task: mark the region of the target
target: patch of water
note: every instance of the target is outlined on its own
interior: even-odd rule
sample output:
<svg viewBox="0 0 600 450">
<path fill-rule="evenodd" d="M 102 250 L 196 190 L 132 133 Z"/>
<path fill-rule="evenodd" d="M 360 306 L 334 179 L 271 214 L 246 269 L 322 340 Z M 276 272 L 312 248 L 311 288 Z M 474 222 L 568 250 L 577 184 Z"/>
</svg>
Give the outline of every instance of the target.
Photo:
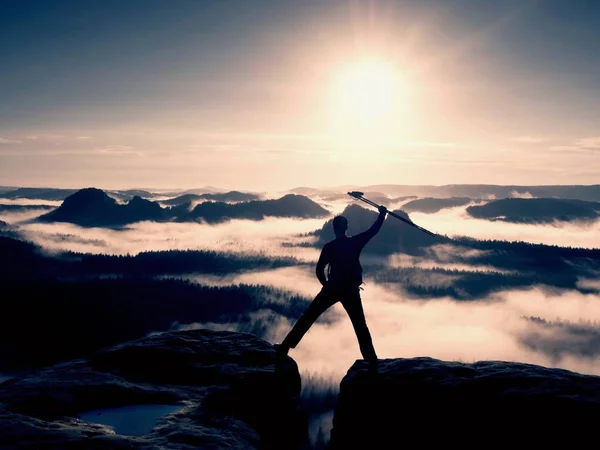
<svg viewBox="0 0 600 450">
<path fill-rule="evenodd" d="M 82 413 L 77 417 L 87 422 L 97 423 L 111 427 L 117 434 L 139 436 L 150 433 L 157 423 L 158 419 L 174 412 L 183 407 L 180 405 L 172 405 L 150 404 L 148 405 L 133 405 L 116 408 L 111 408 L 88 411 Z"/>
</svg>

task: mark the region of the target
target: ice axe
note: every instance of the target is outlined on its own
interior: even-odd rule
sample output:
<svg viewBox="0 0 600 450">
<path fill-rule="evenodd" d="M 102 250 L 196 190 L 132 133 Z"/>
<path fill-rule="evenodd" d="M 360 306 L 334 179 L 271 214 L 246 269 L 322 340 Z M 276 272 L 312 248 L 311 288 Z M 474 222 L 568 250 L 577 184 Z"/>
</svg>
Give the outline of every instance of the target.
<svg viewBox="0 0 600 450">
<path fill-rule="evenodd" d="M 417 225 L 411 221 L 391 211 L 388 211 L 388 214 L 427 234 L 431 236 L 436 237 L 437 235 L 431 232 L 424 228 Z M 364 193 L 359 191 L 352 191 L 347 194 L 358 200 L 360 200 L 374 207 L 378 208 L 381 206 L 376 203 L 364 197 Z"/>
</svg>

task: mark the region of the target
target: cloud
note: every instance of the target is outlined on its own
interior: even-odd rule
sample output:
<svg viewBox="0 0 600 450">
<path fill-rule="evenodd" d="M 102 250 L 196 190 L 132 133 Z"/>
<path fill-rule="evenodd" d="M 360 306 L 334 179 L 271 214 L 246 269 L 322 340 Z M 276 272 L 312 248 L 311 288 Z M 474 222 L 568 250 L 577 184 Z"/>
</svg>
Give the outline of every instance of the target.
<svg viewBox="0 0 600 450">
<path fill-rule="evenodd" d="M 518 136 L 520 137 L 515 137 L 510 139 L 511 141 L 516 142 L 522 143 L 533 144 L 540 143 L 546 141 L 546 139 L 541 137 L 531 136 Z"/>
<path fill-rule="evenodd" d="M 600 291 L 600 280 L 597 276 L 597 278 L 590 279 L 592 278 L 582 278 L 578 279 L 577 283 L 577 287 L 581 289 L 585 289 L 598 290 Z M 600 273 L 596 274 L 600 276 Z"/>
<path fill-rule="evenodd" d="M 94 139 L 92 137 L 88 136 L 77 136 L 76 139 L 82 141 L 83 141 Z"/>
<path fill-rule="evenodd" d="M 19 225 L 23 223 L 26 223 L 40 216 L 49 212 L 49 210 L 26 210 L 24 211 L 19 211 L 15 212 L 7 211 L 0 212 L 0 220 L 12 225 Z"/>
<path fill-rule="evenodd" d="M 578 348 L 572 348 L 573 352 L 555 356 L 537 350 L 527 345 L 527 338 L 539 332 L 539 326 L 523 317 L 540 317 L 545 319 L 577 322 L 581 319 L 600 321 L 599 295 L 574 292 L 551 292 L 541 289 L 502 291 L 478 302 L 458 302 L 449 298 L 416 300 L 410 299 L 396 286 L 388 288 L 367 278 L 365 288 L 361 293 L 367 321 L 379 358 L 405 358 L 427 356 L 452 361 L 474 362 L 480 360 L 496 360 L 524 362 L 550 367 L 559 367 L 584 373 L 600 374 L 600 358 L 575 356 Z M 352 363 L 361 357 L 353 328 L 342 306 L 338 303 L 331 308 L 328 320 L 316 321 L 300 343 L 290 354 L 305 371 L 321 375 L 328 375 L 340 380 Z M 235 278 L 236 282 L 264 284 L 313 297 L 320 287 L 310 267 L 293 267 L 260 272 L 247 273 Z M 270 314 L 268 318 L 269 329 L 265 338 L 272 342 L 280 342 L 295 323 L 287 318 Z M 549 330 L 550 336 L 544 336 L 560 345 L 569 345 L 562 332 Z M 241 330 L 236 323 L 223 324 L 195 324 L 194 327 L 215 326 L 232 330 Z"/>
<path fill-rule="evenodd" d="M 600 248 L 600 235 L 598 231 L 600 220 L 585 223 L 579 222 L 540 224 L 523 224 L 484 220 L 471 217 L 466 211 L 467 206 L 445 209 L 433 214 L 427 214 L 415 212 L 410 215 L 413 221 L 423 227 L 437 233 L 451 237 L 466 236 L 481 239 L 515 241 L 572 247 L 593 248 Z"/>
<path fill-rule="evenodd" d="M 531 199 L 535 197 L 529 192 L 520 192 L 516 190 L 512 190 L 514 191 L 511 191 L 510 196 L 512 198 Z"/>
<path fill-rule="evenodd" d="M 558 145 L 554 146 L 552 146 L 548 147 L 552 150 L 561 151 L 573 151 L 580 150 L 580 147 L 575 146 L 571 145 Z"/>
<path fill-rule="evenodd" d="M 22 141 L 8 139 L 2 138 L 0 136 L 0 145 L 15 145 L 22 144 Z"/>
<path fill-rule="evenodd" d="M 571 145 L 556 145 L 548 147 L 552 150 L 561 151 L 579 151 L 600 150 L 600 136 L 593 137 L 581 138 L 577 140 Z"/>
<path fill-rule="evenodd" d="M 118 144 L 116 145 L 112 145 L 102 146 L 94 148 L 94 150 L 97 154 L 108 155 L 116 155 L 114 156 L 123 155 L 129 155 L 142 156 L 142 152 L 134 151 L 132 146 Z"/>
<path fill-rule="evenodd" d="M 66 136 L 60 134 L 42 133 L 40 134 L 36 134 L 27 136 L 26 139 L 33 140 L 55 141 L 58 140 L 62 139 Z"/>
<path fill-rule="evenodd" d="M 422 141 L 412 141 L 414 142 L 409 142 L 404 145 L 407 146 L 430 147 L 437 147 L 450 148 L 463 147 L 463 145 L 458 143 L 452 142 L 444 142 Z"/>
<path fill-rule="evenodd" d="M 599 295 L 574 292 L 552 292 L 539 288 L 501 292 L 475 302 L 458 302 L 450 298 L 415 300 L 405 295 L 400 284 L 389 286 L 376 283 L 367 272 L 365 290 L 361 293 L 368 323 L 380 358 L 427 356 L 448 360 L 474 361 L 491 359 L 526 362 L 575 370 L 579 372 L 600 374 L 600 359 L 565 356 L 554 358 L 524 344 L 524 338 L 536 331 L 536 325 L 522 318 L 532 316 L 553 320 L 600 320 Z M 242 283 L 269 285 L 313 298 L 321 287 L 314 275 L 314 262 L 318 256 L 318 248 L 288 247 L 284 243 L 305 241 L 311 238 L 297 236 L 321 227 L 324 220 L 273 219 L 259 222 L 247 221 L 234 221 L 214 226 L 200 224 L 158 223 L 138 223 L 120 230 L 82 228 L 68 224 L 25 224 L 20 227 L 28 238 L 51 250 L 69 249 L 99 253 L 134 254 L 145 250 L 190 249 L 210 249 L 219 251 L 258 252 L 274 256 L 293 256 L 312 264 L 267 271 L 256 271 L 222 277 L 194 275 L 185 277 L 201 283 L 223 285 Z M 431 215 L 410 215 L 416 222 L 436 231 L 451 231 L 455 234 L 501 239 L 543 241 L 571 246 L 583 243 L 596 247 L 600 246 L 596 225 L 588 228 L 571 225 L 564 227 L 511 224 L 482 221 L 469 218 L 461 207 Z M 338 381 L 356 359 L 361 358 L 352 326 L 341 305 L 336 304 L 329 315 L 337 321 L 317 321 L 291 355 L 305 371 L 320 374 L 334 374 Z M 249 318 L 269 325 L 267 339 L 272 342 L 280 341 L 294 324 L 290 320 L 271 311 L 258 311 Z M 465 249 L 447 245 L 439 245 L 432 248 L 430 257 L 451 265 L 458 254 L 464 255 Z M 451 274 L 433 274 L 430 278 L 423 274 L 423 279 L 417 281 L 424 285 L 442 286 L 452 284 L 457 279 Z M 390 257 L 391 265 L 426 264 L 426 260 L 402 260 L 403 254 Z M 244 325 L 235 323 L 194 325 L 236 330 Z M 594 277 L 580 280 L 582 286 L 595 287 Z M 465 265 L 466 270 L 482 269 Z M 560 340 L 562 336 L 558 332 L 553 339 Z"/>
<path fill-rule="evenodd" d="M 260 221 L 240 220 L 233 220 L 223 224 L 215 225 L 192 223 L 166 223 L 144 222 L 136 223 L 118 230 L 102 228 L 83 228 L 73 224 L 63 223 L 26 223 L 19 226 L 25 237 L 51 251 L 70 250 L 80 252 L 115 254 L 136 254 L 143 251 L 181 249 L 213 250 L 240 253 L 247 252 L 286 257 L 295 257 L 304 261 L 316 261 L 319 250 L 311 247 L 292 247 L 286 244 L 305 242 L 311 238 L 297 236 L 322 227 L 324 219 L 312 219 L 300 220 L 285 218 L 274 218 Z M 70 237 L 83 237 L 84 241 L 72 239 Z"/>
<path fill-rule="evenodd" d="M 575 143 L 578 147 L 588 149 L 600 149 L 600 136 L 596 136 L 598 137 L 593 137 L 583 138 L 576 141 Z"/>
<path fill-rule="evenodd" d="M 18 198 L 14 199 L 0 198 L 0 204 L 5 205 L 21 205 L 25 206 L 32 205 L 58 206 L 62 205 L 62 200 L 46 200 L 40 199 Z"/>
</svg>

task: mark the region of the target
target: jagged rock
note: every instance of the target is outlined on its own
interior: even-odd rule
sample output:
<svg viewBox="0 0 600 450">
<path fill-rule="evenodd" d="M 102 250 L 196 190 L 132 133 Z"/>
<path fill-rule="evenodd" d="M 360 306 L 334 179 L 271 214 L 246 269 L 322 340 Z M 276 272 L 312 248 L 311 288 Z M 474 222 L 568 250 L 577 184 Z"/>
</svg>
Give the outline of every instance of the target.
<svg viewBox="0 0 600 450">
<path fill-rule="evenodd" d="M 289 357 L 275 366 L 276 356 L 270 344 L 249 334 L 203 330 L 170 332 L 123 344 L 97 353 L 89 358 L 61 364 L 0 384 L 0 448 L 23 449 L 186 449 L 231 447 L 242 449 L 260 448 L 277 449 L 298 448 L 306 432 L 306 423 L 299 411 L 300 377 L 296 363 Z M 76 417 L 84 411 L 144 404 L 162 404 L 181 405 L 181 409 L 167 416 L 146 436 L 130 436 L 116 434 L 109 427 L 85 422 Z"/>
<path fill-rule="evenodd" d="M 565 370 L 512 362 L 484 361 L 468 364 L 442 361 L 430 358 L 380 360 L 378 373 L 370 372 L 364 361 L 357 361 L 343 378 L 334 416 L 329 449 L 368 448 L 376 449 L 395 448 L 445 448 L 451 446 L 466 449 L 481 449 L 492 445 L 496 448 L 542 448 L 566 443 L 567 448 L 585 448 L 597 439 L 597 421 L 600 416 L 600 377 L 579 374 Z"/>
<path fill-rule="evenodd" d="M 42 221 L 55 222 L 68 222 L 83 226 L 118 226 L 146 220 L 155 221 L 161 221 L 166 219 L 165 212 L 158 203 L 143 199 L 137 195 L 124 205 L 118 204 L 114 198 L 108 196 L 104 191 L 94 188 L 86 188 L 78 191 L 66 198 L 60 207 L 38 218 Z"/>
<path fill-rule="evenodd" d="M 44 222 L 67 222 L 86 227 L 116 227 L 142 221 L 162 222 L 172 220 L 183 222 L 190 221 L 202 221 L 210 223 L 217 223 L 233 219 L 261 220 L 267 217 L 282 217 L 313 218 L 329 216 L 329 211 L 307 197 L 289 194 L 277 199 L 246 201 L 231 204 L 220 201 L 208 201 L 200 204 L 190 211 L 192 201 L 163 209 L 158 203 L 135 196 L 126 204 L 120 204 L 102 190 L 95 188 L 84 188 L 67 197 L 59 207 L 46 214 L 41 215 L 38 220 Z M 224 198 L 236 199 L 245 198 L 243 193 L 230 192 L 230 197 L 216 195 L 200 197 L 205 199 Z"/>
</svg>

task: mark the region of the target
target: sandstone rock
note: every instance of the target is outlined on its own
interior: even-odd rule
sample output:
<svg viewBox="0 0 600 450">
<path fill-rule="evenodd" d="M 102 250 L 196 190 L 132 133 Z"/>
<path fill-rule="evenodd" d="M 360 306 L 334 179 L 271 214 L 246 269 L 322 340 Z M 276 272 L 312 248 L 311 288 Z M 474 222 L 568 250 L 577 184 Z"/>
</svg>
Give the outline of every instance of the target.
<svg viewBox="0 0 600 450">
<path fill-rule="evenodd" d="M 381 360 L 378 373 L 370 373 L 365 361 L 356 361 L 341 382 L 340 392 L 334 415 L 330 449 L 367 448 L 377 449 L 398 448 L 443 448 L 451 446 L 465 449 L 495 447 L 515 448 L 565 445 L 569 448 L 584 448 L 597 439 L 597 421 L 600 416 L 600 377 L 528 364 L 496 361 L 483 361 L 471 364 L 441 361 L 429 358 Z"/>
<path fill-rule="evenodd" d="M 166 333 L 123 344 L 96 354 L 88 358 L 60 364 L 21 378 L 12 379 L 0 385 L 0 449 L 136 449 L 260 448 L 279 449 L 298 448 L 305 435 L 305 421 L 297 409 L 300 390 L 300 377 L 296 363 L 290 357 L 278 364 L 275 372 L 275 354 L 270 344 L 249 334 L 203 330 Z M 161 420 L 151 433 L 141 436 L 128 436 L 116 434 L 108 427 L 83 421 L 77 418 L 80 413 L 92 410 L 142 404 L 178 404 L 182 408 Z"/>
</svg>

